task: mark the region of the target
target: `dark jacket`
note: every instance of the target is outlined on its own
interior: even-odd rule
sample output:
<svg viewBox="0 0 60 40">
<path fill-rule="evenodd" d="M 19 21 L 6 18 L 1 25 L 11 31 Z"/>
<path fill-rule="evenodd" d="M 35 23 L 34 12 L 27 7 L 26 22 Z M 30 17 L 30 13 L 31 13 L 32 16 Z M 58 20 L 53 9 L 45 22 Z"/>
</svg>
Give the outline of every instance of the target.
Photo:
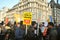
<svg viewBox="0 0 60 40">
<path fill-rule="evenodd" d="M 38 35 L 33 32 L 36 30 L 37 30 L 37 28 L 35 29 L 32 27 L 31 26 L 28 30 L 27 36 L 27 40 L 40 40 L 42 35 L 40 28 L 39 31 Z"/>
<path fill-rule="evenodd" d="M 51 30 L 50 28 L 49 35 L 49 40 L 57 40 L 57 32 L 56 28 L 52 28 Z"/>
<path fill-rule="evenodd" d="M 60 27 L 58 27 L 57 30 L 57 40 L 60 40 Z"/>
<path fill-rule="evenodd" d="M 15 38 L 18 39 L 22 39 L 23 40 L 23 38 L 25 31 L 20 28 L 17 27 L 15 31 Z"/>
</svg>

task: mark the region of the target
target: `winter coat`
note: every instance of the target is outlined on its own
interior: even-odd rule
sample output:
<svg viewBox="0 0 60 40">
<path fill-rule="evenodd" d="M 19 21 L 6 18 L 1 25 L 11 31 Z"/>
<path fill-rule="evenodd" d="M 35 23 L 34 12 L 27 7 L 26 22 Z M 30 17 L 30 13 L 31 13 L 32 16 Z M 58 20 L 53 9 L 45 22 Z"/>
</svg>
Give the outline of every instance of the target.
<svg viewBox="0 0 60 40">
<path fill-rule="evenodd" d="M 32 27 L 31 26 L 28 30 L 27 36 L 27 40 L 40 40 L 41 39 L 41 35 L 42 35 L 40 28 L 39 31 L 38 36 L 34 31 L 38 30 L 36 29 L 35 29 Z"/>
<path fill-rule="evenodd" d="M 60 27 L 58 27 L 57 30 L 57 40 L 60 40 Z"/>
<path fill-rule="evenodd" d="M 20 28 L 17 27 L 15 31 L 15 37 L 16 39 L 20 39 L 23 40 L 25 38 L 23 38 L 25 31 Z"/>
<path fill-rule="evenodd" d="M 50 29 L 48 36 L 49 34 L 49 40 L 57 40 L 57 32 L 56 28 L 51 28 L 53 29 Z"/>
</svg>

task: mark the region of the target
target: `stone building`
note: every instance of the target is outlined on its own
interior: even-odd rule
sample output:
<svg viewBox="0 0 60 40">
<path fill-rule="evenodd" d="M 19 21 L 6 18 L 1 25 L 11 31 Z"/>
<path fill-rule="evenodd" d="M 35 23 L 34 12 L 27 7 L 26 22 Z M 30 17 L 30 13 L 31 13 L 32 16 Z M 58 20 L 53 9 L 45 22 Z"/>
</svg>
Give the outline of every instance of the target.
<svg viewBox="0 0 60 40">
<path fill-rule="evenodd" d="M 8 12 L 7 11 L 8 15 L 7 14 L 8 18 L 13 19 L 14 18 L 13 15 L 15 13 L 17 13 L 21 15 L 24 13 L 22 12 L 32 12 L 32 16 L 33 14 L 32 19 L 32 20 L 37 22 L 39 19 L 40 21 L 39 22 L 44 22 L 48 20 L 48 17 L 52 15 L 52 13 L 51 9 L 50 4 L 47 3 L 47 0 L 20 0 L 20 2 L 14 6 L 13 6 L 12 10 L 11 8 Z M 22 18 L 21 19 L 22 21 Z"/>
<path fill-rule="evenodd" d="M 50 3 L 52 10 L 52 14 L 54 22 L 55 23 L 60 24 L 60 4 L 58 2 L 60 0 L 57 0 L 57 3 L 56 4 L 54 0 L 51 0 Z"/>
<path fill-rule="evenodd" d="M 10 10 L 6 7 L 5 7 L 1 10 L 0 11 L 0 22 L 4 21 L 5 18 L 7 14 L 7 11 Z"/>
</svg>

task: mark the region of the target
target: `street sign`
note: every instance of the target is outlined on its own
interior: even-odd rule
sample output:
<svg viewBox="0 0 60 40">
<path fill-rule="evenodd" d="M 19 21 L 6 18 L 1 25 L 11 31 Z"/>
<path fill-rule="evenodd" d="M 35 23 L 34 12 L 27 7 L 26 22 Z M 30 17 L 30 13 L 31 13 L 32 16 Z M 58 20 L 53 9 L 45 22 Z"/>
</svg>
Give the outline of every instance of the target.
<svg viewBox="0 0 60 40">
<path fill-rule="evenodd" d="M 24 12 L 23 15 L 23 24 L 27 25 L 31 25 L 32 17 L 32 13 L 30 12 Z"/>
</svg>

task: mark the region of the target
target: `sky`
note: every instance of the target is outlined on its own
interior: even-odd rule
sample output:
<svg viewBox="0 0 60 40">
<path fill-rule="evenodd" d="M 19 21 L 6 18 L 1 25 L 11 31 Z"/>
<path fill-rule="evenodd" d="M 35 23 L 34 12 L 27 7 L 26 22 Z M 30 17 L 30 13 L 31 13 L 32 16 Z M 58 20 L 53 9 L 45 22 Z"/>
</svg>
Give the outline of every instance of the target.
<svg viewBox="0 0 60 40">
<path fill-rule="evenodd" d="M 19 0 L 0 0 L 0 9 L 2 9 L 4 7 L 11 8 L 19 2 L 21 1 Z M 50 0 L 47 1 L 49 2 Z M 59 1 L 60 3 L 60 0 Z"/>
<path fill-rule="evenodd" d="M 2 9 L 4 7 L 11 8 L 21 0 L 0 0 L 0 9 Z"/>
<path fill-rule="evenodd" d="M 50 0 L 47 1 L 50 2 Z M 59 0 L 59 4 L 60 2 L 60 0 Z M 56 2 L 57 0 L 54 1 Z"/>
</svg>

